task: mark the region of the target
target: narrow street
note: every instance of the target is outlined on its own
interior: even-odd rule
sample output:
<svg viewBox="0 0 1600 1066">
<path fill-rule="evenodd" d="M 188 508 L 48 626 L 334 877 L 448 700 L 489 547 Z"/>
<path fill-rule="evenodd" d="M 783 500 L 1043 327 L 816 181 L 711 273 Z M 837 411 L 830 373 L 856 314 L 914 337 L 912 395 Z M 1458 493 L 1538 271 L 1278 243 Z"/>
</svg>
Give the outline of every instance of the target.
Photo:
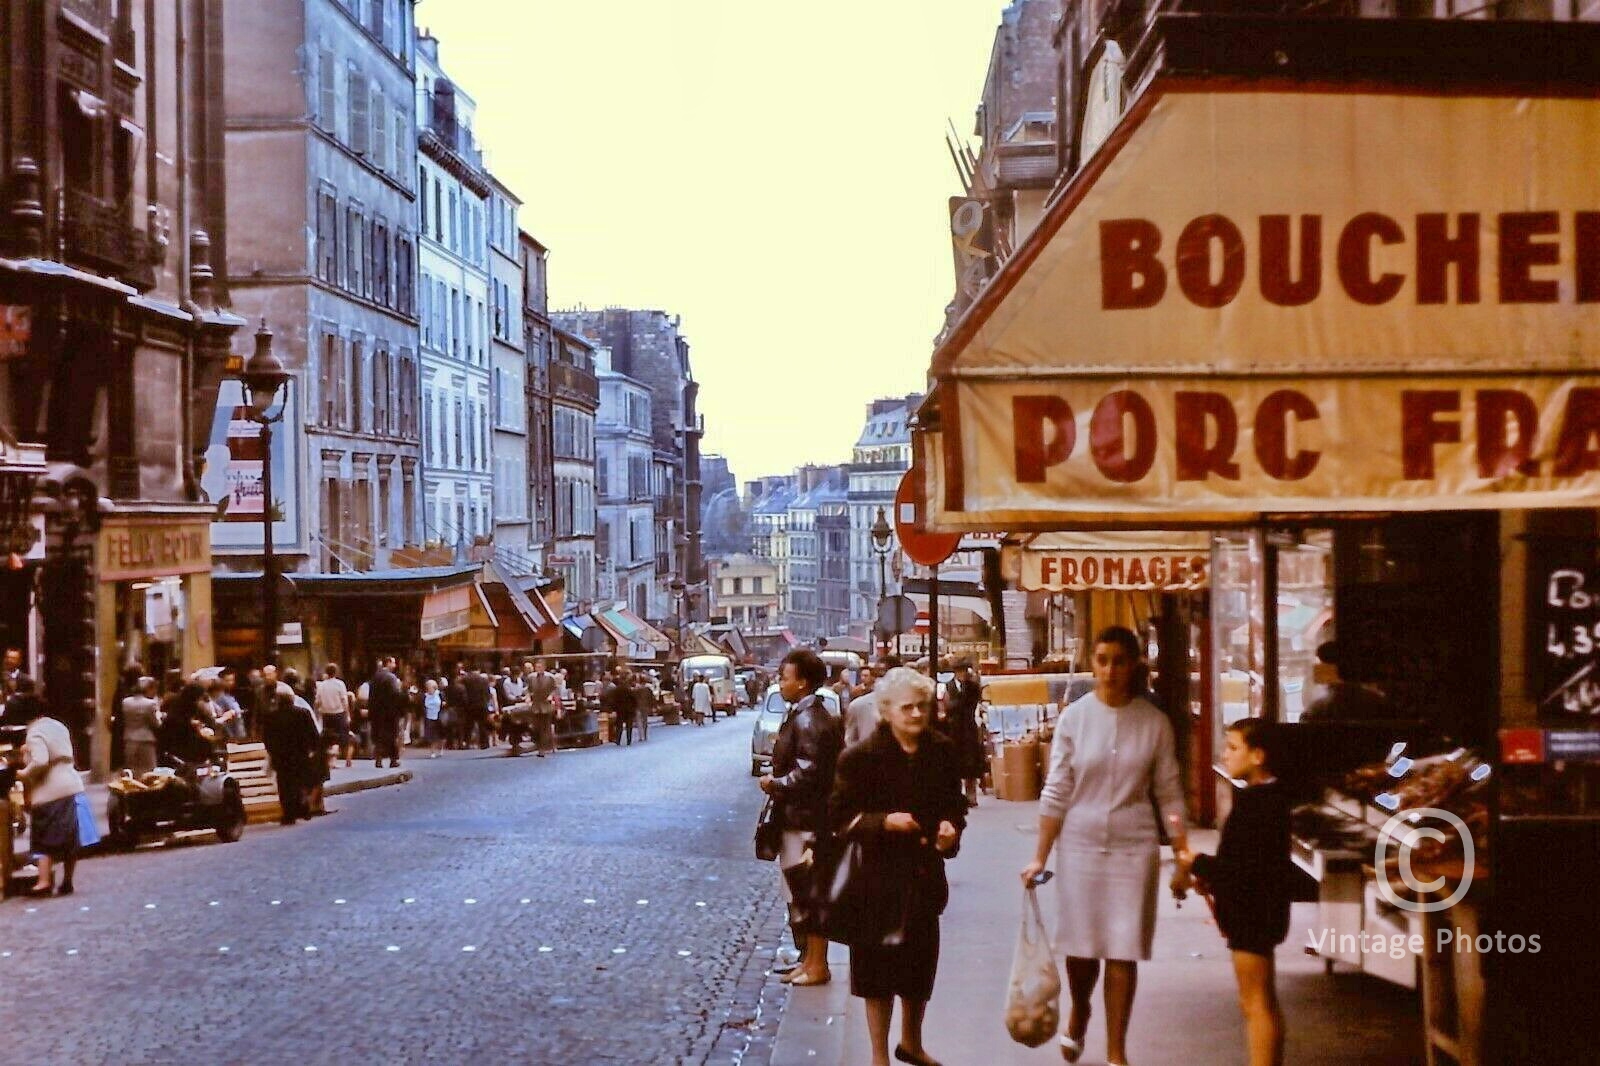
<svg viewBox="0 0 1600 1066">
<path fill-rule="evenodd" d="M 340 814 L 295 827 L 252 826 L 240 844 L 154 847 L 84 863 L 74 896 L 0 904 L 0 982 L 14 1016 L 35 1020 L 14 1032 L 7 1059 L 39 1063 L 300 1063 L 497 1061 L 572 1064 L 741 1062 L 761 986 L 758 944 L 770 951 L 782 921 L 771 866 L 753 860 L 749 841 L 760 798 L 748 773 L 749 715 L 709 727 L 654 727 L 649 743 L 510 760 L 499 752 L 450 752 L 441 760 L 411 759 L 412 783 L 329 800 Z"/>
</svg>

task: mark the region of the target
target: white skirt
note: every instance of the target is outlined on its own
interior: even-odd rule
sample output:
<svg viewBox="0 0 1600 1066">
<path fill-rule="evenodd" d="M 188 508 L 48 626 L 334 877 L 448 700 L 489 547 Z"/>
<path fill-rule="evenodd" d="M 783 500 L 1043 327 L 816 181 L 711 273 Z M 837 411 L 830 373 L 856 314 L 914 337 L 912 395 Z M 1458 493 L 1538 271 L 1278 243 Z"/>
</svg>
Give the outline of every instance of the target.
<svg viewBox="0 0 1600 1066">
<path fill-rule="evenodd" d="M 1159 847 L 1117 849 L 1109 851 L 1060 844 L 1057 850 L 1057 875 L 1059 907 L 1055 941 L 1058 954 L 1076 958 L 1139 961 L 1151 959 L 1157 910 L 1160 857 Z"/>
</svg>

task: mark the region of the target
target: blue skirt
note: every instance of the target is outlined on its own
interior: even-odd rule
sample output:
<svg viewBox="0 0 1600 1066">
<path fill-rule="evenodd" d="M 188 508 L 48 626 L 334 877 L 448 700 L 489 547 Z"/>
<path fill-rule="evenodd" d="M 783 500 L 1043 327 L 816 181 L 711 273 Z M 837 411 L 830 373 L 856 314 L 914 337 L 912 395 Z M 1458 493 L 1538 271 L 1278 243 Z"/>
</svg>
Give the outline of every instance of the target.
<svg viewBox="0 0 1600 1066">
<path fill-rule="evenodd" d="M 35 854 L 48 856 L 56 860 L 68 860 L 76 857 L 79 846 L 78 796 L 73 795 L 45 803 L 33 805 L 30 810 L 30 850 Z"/>
</svg>

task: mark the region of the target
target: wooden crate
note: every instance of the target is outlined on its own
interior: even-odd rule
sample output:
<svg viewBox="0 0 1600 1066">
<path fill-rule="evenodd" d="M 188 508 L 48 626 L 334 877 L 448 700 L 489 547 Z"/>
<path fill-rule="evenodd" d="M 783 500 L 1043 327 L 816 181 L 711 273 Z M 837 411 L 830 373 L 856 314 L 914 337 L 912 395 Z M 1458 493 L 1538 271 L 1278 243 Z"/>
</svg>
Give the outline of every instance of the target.
<svg viewBox="0 0 1600 1066">
<path fill-rule="evenodd" d="M 248 825 L 280 820 L 283 814 L 275 775 L 271 771 L 270 764 L 263 744 L 228 744 L 228 762 L 230 772 L 239 785 Z"/>
</svg>

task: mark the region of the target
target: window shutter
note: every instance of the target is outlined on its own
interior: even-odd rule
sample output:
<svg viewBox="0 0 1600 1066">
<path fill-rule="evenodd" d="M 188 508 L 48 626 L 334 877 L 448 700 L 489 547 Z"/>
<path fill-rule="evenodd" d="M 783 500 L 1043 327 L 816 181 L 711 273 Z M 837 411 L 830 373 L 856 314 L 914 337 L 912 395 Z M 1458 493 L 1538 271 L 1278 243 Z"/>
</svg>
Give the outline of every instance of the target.
<svg viewBox="0 0 1600 1066">
<path fill-rule="evenodd" d="M 349 107 L 349 135 L 348 142 L 352 150 L 359 154 L 366 154 L 369 150 L 370 121 L 369 112 L 370 104 L 366 76 L 352 64 L 349 71 L 348 93 Z"/>
<path fill-rule="evenodd" d="M 388 130 L 387 122 L 388 116 L 382 89 L 374 88 L 371 100 L 371 119 L 372 137 L 370 159 L 380 169 L 387 169 L 390 164 L 387 136 Z"/>
<path fill-rule="evenodd" d="M 407 124 L 403 110 L 396 109 L 393 120 L 393 173 L 400 182 L 407 183 L 409 178 L 409 169 L 406 148 L 407 134 Z M 425 207 L 421 213 L 426 216 Z"/>
<path fill-rule="evenodd" d="M 327 131 L 336 133 L 336 120 L 337 106 L 335 61 L 333 52 L 329 49 L 321 48 L 318 67 L 318 116 L 319 124 Z"/>
</svg>

